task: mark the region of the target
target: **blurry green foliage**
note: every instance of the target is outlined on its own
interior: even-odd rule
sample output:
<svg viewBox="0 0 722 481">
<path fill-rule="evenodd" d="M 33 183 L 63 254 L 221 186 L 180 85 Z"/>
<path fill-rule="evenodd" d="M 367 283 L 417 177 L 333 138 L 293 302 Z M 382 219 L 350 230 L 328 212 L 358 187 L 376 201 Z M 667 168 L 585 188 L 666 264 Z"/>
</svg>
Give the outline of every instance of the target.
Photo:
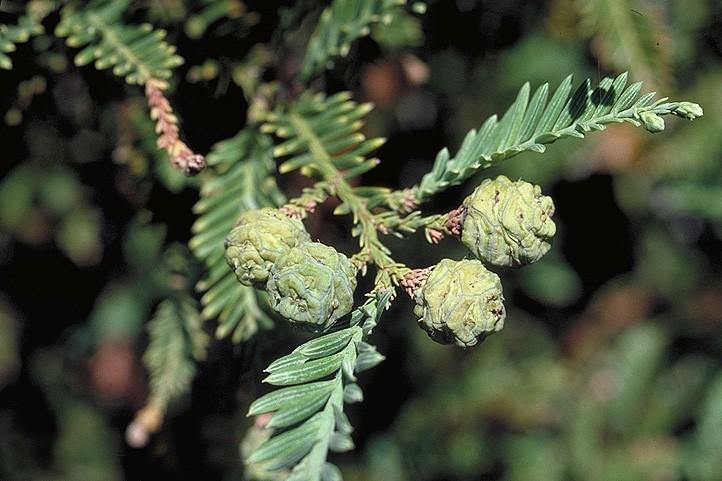
<svg viewBox="0 0 722 481">
<path fill-rule="evenodd" d="M 658 322 L 646 321 L 617 337 L 588 359 L 573 359 L 552 349 L 552 339 L 533 323 L 517 323 L 515 332 L 503 331 L 499 343 L 471 353 L 463 362 L 463 376 L 455 375 L 453 353 L 432 360 L 439 368 L 431 379 L 419 373 L 413 380 L 420 390 L 419 397 L 404 407 L 390 434 L 384 435 L 369 446 L 369 474 L 391 463 L 398 472 L 393 479 L 485 479 L 500 464 L 505 465 L 503 480 L 623 480 L 656 479 L 682 480 L 689 458 L 697 471 L 693 479 L 713 479 L 713 457 L 719 453 L 719 408 L 711 400 L 719 401 L 719 385 L 706 386 L 715 363 L 712 359 L 694 355 L 670 362 L 666 353 L 672 334 Z M 411 355 L 415 360 L 429 357 L 421 339 Z M 700 419 L 696 427 L 682 436 L 677 433 L 693 419 Z M 694 408 L 706 396 L 699 417 Z M 379 452 L 378 444 L 396 447 Z"/>
<path fill-rule="evenodd" d="M 590 177 L 608 178 L 623 224 L 604 230 L 607 218 L 594 219 L 606 236 L 587 255 L 613 264 L 621 254 L 603 247 L 628 234 L 631 262 L 620 278 L 599 280 L 606 286 L 590 292 L 588 270 L 571 254 L 591 247 L 573 243 L 581 228 L 569 222 L 568 212 L 605 199 L 559 197 L 560 237 L 546 260 L 519 272 L 504 272 L 507 300 L 530 310 L 511 309 L 507 329 L 473 351 L 462 352 L 435 345 L 412 323 L 402 325 L 389 313 L 388 331 L 376 335 L 396 370 L 391 378 L 361 380 L 367 402 L 393 413 L 384 417 L 360 407 L 349 410 L 364 435 L 359 452 L 335 458 L 348 480 L 665 481 L 722 481 L 722 290 L 720 270 L 722 263 L 722 74 L 718 0 L 553 0 L 542 5 L 514 0 L 509 2 L 429 1 L 429 15 L 421 21 L 393 2 L 370 2 L 400 12 L 389 19 L 369 14 L 352 36 L 371 35 L 349 61 L 337 62 L 331 84 L 344 80 L 357 88 L 357 97 L 375 100 L 360 78 L 369 57 L 385 75 L 374 83 L 392 94 L 377 123 L 390 127 L 389 144 L 403 147 L 379 154 L 404 181 L 416 181 L 433 159 L 419 156 L 415 142 L 458 146 L 467 131 L 511 103 L 523 82 L 558 84 L 568 72 L 597 81 L 613 71 L 629 70 L 635 80 L 646 79 L 675 97 L 699 100 L 707 114 L 690 128 L 670 120 L 667 135 L 651 138 L 617 126 L 584 143 L 561 141 L 543 158 L 529 152 L 503 162 L 504 174 L 542 184 L 549 192 L 573 185 L 583 192 Z M 278 202 L 277 187 L 256 181 L 274 169 L 262 155 L 235 152 L 210 167 L 229 176 L 219 181 L 189 180 L 171 168 L 156 148 L 153 122 L 147 116 L 143 100 L 72 65 L 51 36 L 32 25 L 32 39 L 13 26 L 0 30 L 0 67 L 11 61 L 24 71 L 4 82 L 2 143 L 27 146 L 4 155 L 0 183 L 0 266 L 17 275 L 22 251 L 45 257 L 53 246 L 81 272 L 96 274 L 92 303 L 69 314 L 38 318 L 26 301 L 9 298 L 0 308 L 0 480 L 122 480 L 121 432 L 129 415 L 106 401 L 87 378 L 91 358 L 106 342 L 128 342 L 139 351 L 148 340 L 142 326 L 162 297 L 196 280 L 194 261 L 176 242 L 181 235 L 163 226 L 173 203 L 191 209 L 187 191 L 200 185 L 205 197 L 220 196 L 230 176 L 237 175 L 258 189 L 260 198 L 245 198 L 228 209 Z M 240 36 L 265 26 L 257 5 L 233 1 L 152 0 L 132 3 L 132 16 L 164 26 L 192 66 L 174 76 L 196 81 L 185 95 L 244 99 L 261 114 L 275 96 L 289 94 L 279 86 L 258 91 L 266 69 L 299 62 L 292 52 L 253 50 Z M 177 480 L 191 464 L 217 469 L 207 479 L 219 479 L 237 461 L 242 416 L 253 394 L 247 384 L 238 390 L 227 371 L 268 360 L 274 347 L 271 334 L 259 337 L 257 355 L 246 345 L 234 348 L 242 359 L 208 354 L 219 375 L 202 385 L 205 404 L 194 405 L 192 430 L 182 450 L 166 441 L 141 464 L 150 471 L 166 453 L 191 460 L 168 469 Z M 223 337 L 245 338 L 271 321 L 259 316 L 261 300 L 251 296 L 226 296 L 227 322 L 206 326 Z M 404 46 L 416 46 L 431 75 L 425 84 L 384 69 Z M 223 135 L 202 132 L 217 106 L 187 102 L 186 112 L 202 117 L 190 124 L 212 144 Z M 293 12 L 322 7 L 311 1 L 280 10 L 286 36 L 302 22 Z M 185 336 L 178 318 L 159 311 L 169 331 L 156 331 L 156 339 L 178 347 L 170 335 Z M 439 254 L 420 242 L 403 255 L 422 263 Z M 27 420 L 48 411 L 41 433 L 28 427 Z M 178 370 L 182 392 L 190 390 L 188 365 Z M 55 325 L 62 333 L 52 340 L 35 338 Z M 31 272 L 67 288 L 50 270 Z M 614 287 L 631 291 L 622 300 L 606 294 Z M 322 69 L 329 59 L 323 52 L 308 69 Z M 113 401 L 129 409 L 140 402 L 131 398 Z M 2 2 L 15 13 L 22 10 L 21 2 Z M 35 50 L 35 67 L 29 72 L 28 52 Z M 4 277 L 3 286 L 10 291 L 17 280 Z M 32 304 L 50 302 L 33 291 Z M 401 381 L 402 400 L 390 399 Z M 24 396 L 42 400 L 26 409 Z M 32 1 L 42 19 L 43 1 Z M 136 373 L 128 377 L 142 385 L 146 380 Z M 332 227 L 316 235 L 334 237 Z M 203 42 L 196 52 L 190 40 Z"/>
<path fill-rule="evenodd" d="M 545 257 L 545 263 L 534 264 L 520 273 L 520 287 L 533 298 L 550 306 L 561 307 L 569 305 L 576 301 L 581 294 L 581 281 L 573 269 L 555 250 Z"/>
<path fill-rule="evenodd" d="M 21 327 L 15 313 L 13 313 L 6 301 L 0 299 L 0 333 L 3 333 L 0 337 L 0 389 L 14 380 L 20 367 L 20 341 Z"/>
<path fill-rule="evenodd" d="M 722 477 L 722 376 L 717 374 L 707 394 L 699 408 L 697 428 L 691 438 L 686 450 L 685 469 L 690 479 L 705 481 L 719 481 Z"/>
<path fill-rule="evenodd" d="M 377 24 L 372 26 L 371 31 L 372 38 L 384 46 L 392 48 L 406 48 L 410 46 L 420 46 L 423 41 L 423 35 L 421 23 L 419 18 L 403 11 L 392 16 L 388 24 Z"/>
<path fill-rule="evenodd" d="M 593 37 L 591 44 L 598 58 L 607 68 L 620 69 L 631 68 L 636 78 L 640 78 L 657 88 L 668 88 L 670 81 L 670 59 L 672 52 L 669 36 L 664 19 L 664 8 L 659 6 L 657 2 L 645 0 L 576 0 L 581 18 L 580 32 Z"/>
<path fill-rule="evenodd" d="M 120 471 L 114 459 L 118 454 L 118 445 L 111 435 L 111 429 L 107 415 L 97 406 L 68 390 L 69 377 L 61 352 L 49 350 L 37 354 L 30 367 L 34 378 L 57 413 L 58 422 L 58 438 L 53 451 L 53 464 L 49 474 L 42 474 L 36 466 L 37 472 L 30 479 L 41 479 L 56 480 L 71 479 L 81 481 L 96 481 L 101 479 L 111 481 L 122 479 Z"/>
<path fill-rule="evenodd" d="M 150 347 L 144 356 L 144 361 L 151 373 L 153 398 L 151 402 L 164 406 L 187 391 L 196 371 L 195 361 L 204 360 L 208 338 L 202 328 L 202 320 L 198 312 L 195 300 L 181 292 L 161 302 L 149 324 Z"/>
<path fill-rule="evenodd" d="M 695 289 L 699 289 L 701 280 L 704 279 L 704 262 L 700 254 L 690 250 L 687 246 L 674 239 L 669 230 L 650 226 L 640 241 L 638 248 L 638 275 L 644 284 L 658 292 L 667 299 L 673 299 L 677 296 L 692 293 Z"/>
<path fill-rule="evenodd" d="M 129 98 L 114 109 L 107 113 L 107 129 L 111 135 L 117 136 L 117 142 L 114 146 L 113 159 L 116 163 L 124 165 L 136 176 L 145 178 L 162 183 L 167 189 L 174 193 L 180 193 L 184 188 L 198 184 L 196 179 L 185 176 L 167 162 L 162 152 L 156 148 L 156 140 L 153 121 L 148 117 L 143 99 Z"/>
<path fill-rule="evenodd" d="M 42 26 L 38 21 L 38 19 L 28 15 L 20 17 L 16 25 L 0 25 L 0 69 L 8 70 L 12 68 L 12 63 L 11 59 L 7 54 L 16 50 L 16 44 L 27 42 L 32 36 L 40 34 L 44 31 Z"/>
<path fill-rule="evenodd" d="M 58 247 L 74 262 L 80 266 L 92 265 L 98 262 L 102 256 L 103 246 L 101 235 L 103 220 L 98 208 L 89 202 L 75 171 L 62 164 L 48 166 L 37 163 L 26 163 L 16 168 L 6 177 L 0 181 L 0 226 L 28 244 L 40 244 L 53 237 Z"/>
</svg>

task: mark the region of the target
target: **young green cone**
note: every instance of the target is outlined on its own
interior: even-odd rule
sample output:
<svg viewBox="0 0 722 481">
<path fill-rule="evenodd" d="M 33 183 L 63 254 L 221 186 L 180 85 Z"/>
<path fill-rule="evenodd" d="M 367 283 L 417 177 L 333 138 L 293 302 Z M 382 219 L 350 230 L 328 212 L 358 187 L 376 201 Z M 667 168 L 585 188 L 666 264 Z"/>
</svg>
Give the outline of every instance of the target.
<svg viewBox="0 0 722 481">
<path fill-rule="evenodd" d="M 464 202 L 465 215 L 462 226 L 461 240 L 477 258 L 490 265 L 499 266 L 517 266 L 537 262 L 550 248 L 552 238 L 556 232 L 556 226 L 551 218 L 554 212 L 554 204 L 550 197 L 542 195 L 540 187 L 523 181 L 513 182 L 503 175 L 493 179 L 485 179 Z"/>
<path fill-rule="evenodd" d="M 323 331 L 329 328 L 336 320 L 350 312 L 353 306 L 353 294 L 356 287 L 356 271 L 348 258 L 333 248 L 317 242 L 306 242 L 290 249 L 278 257 L 271 270 L 267 286 L 271 306 L 283 317 L 303 328 L 315 331 Z"/>
<path fill-rule="evenodd" d="M 271 267 L 276 261 L 278 257 L 289 249 L 301 243 L 311 241 L 301 221 L 289 218 L 277 209 L 269 208 L 263 208 L 244 212 L 239 217 L 235 226 L 225 239 L 226 255 L 226 261 L 235 273 L 239 281 L 246 285 L 263 284 L 268 278 Z"/>
<path fill-rule="evenodd" d="M 435 341 L 445 344 L 453 343 L 462 347 L 470 347 L 483 340 L 486 336 L 503 328 L 506 313 L 504 308 L 501 282 L 498 276 L 485 268 L 479 260 L 466 260 L 458 261 L 444 259 L 431 269 L 427 279 L 415 292 L 414 296 L 416 304 L 414 312 L 418 317 L 419 324 Z"/>
</svg>

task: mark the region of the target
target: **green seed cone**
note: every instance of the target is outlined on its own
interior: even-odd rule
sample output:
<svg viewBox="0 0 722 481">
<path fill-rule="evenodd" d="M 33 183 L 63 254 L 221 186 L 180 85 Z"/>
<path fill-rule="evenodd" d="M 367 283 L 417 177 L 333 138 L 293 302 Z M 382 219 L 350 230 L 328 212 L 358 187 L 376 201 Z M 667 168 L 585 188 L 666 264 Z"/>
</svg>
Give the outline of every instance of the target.
<svg viewBox="0 0 722 481">
<path fill-rule="evenodd" d="M 246 285 L 259 285 L 267 281 L 271 267 L 282 253 L 302 242 L 308 242 L 310 238 L 301 221 L 289 218 L 277 209 L 269 208 L 263 208 L 244 212 L 239 217 L 235 226 L 227 236 L 225 242 L 226 252 L 226 261 L 235 273 L 239 281 Z"/>
<path fill-rule="evenodd" d="M 658 133 L 664 131 L 665 127 L 665 123 L 664 119 L 660 116 L 652 112 L 642 112 L 639 117 L 645 129 L 651 133 Z"/>
<path fill-rule="evenodd" d="M 702 116 L 704 112 L 701 106 L 695 103 L 689 102 L 680 102 L 677 107 L 672 113 L 688 120 L 693 120 Z"/>
<path fill-rule="evenodd" d="M 462 347 L 474 346 L 488 335 L 502 329 L 506 315 L 504 306 L 501 282 L 498 276 L 485 268 L 479 260 L 466 260 L 458 261 L 443 259 L 431 271 L 428 278 L 422 287 L 416 290 L 415 297 L 416 304 L 414 312 L 418 317 L 419 324 L 433 340 L 443 344 L 453 343 Z"/>
<path fill-rule="evenodd" d="M 331 247 L 315 242 L 306 242 L 288 250 L 278 258 L 271 271 L 267 286 L 271 306 L 283 317 L 302 328 L 315 331 L 323 331 L 329 328 L 336 320 L 350 312 L 353 306 L 353 294 L 356 287 L 356 271 L 348 258 Z"/>
<path fill-rule="evenodd" d="M 461 240 L 477 258 L 490 265 L 499 266 L 518 266 L 536 262 L 551 248 L 551 240 L 556 232 L 556 226 L 551 218 L 554 212 L 554 204 L 550 197 L 542 195 L 540 187 L 523 181 L 512 182 L 506 176 L 500 176 L 495 179 L 485 179 L 464 202 L 466 213 L 463 221 Z"/>
</svg>

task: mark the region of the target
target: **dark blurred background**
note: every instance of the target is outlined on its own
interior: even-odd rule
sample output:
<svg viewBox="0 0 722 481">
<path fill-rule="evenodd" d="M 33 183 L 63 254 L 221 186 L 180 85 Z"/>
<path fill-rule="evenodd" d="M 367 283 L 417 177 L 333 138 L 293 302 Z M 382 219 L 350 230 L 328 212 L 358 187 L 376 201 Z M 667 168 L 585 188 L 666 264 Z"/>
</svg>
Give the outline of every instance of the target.
<svg viewBox="0 0 722 481">
<path fill-rule="evenodd" d="M 722 3 L 716 0 L 600 0 L 503 1 L 441 0 L 430 2 L 427 14 L 374 30 L 313 87 L 333 91 L 351 89 L 357 99 L 376 103 L 366 128 L 368 135 L 389 137 L 378 154 L 383 163 L 362 181 L 397 188 L 416 183 L 444 145 L 455 149 L 466 132 L 509 105 L 524 82 L 558 84 L 568 73 L 595 81 L 621 70 L 667 97 L 701 103 L 706 115 L 693 123 L 668 119 L 666 132 L 654 135 L 630 126 L 614 126 L 583 141 L 562 141 L 539 154 L 523 154 L 436 198 L 427 212 L 444 212 L 456 206 L 481 178 L 502 174 L 540 184 L 555 199 L 559 231 L 552 251 L 537 265 L 502 273 L 509 314 L 505 330 L 468 351 L 433 343 L 414 323 L 410 302 L 403 298 L 385 316 L 373 339 L 388 359 L 362 379 L 366 401 L 350 408 L 357 450 L 336 458 L 348 480 L 663 481 L 722 481 L 722 30 Z M 147 394 L 147 378 L 140 360 L 147 338 L 143 326 L 155 307 L 163 280 L 156 267 L 171 258 L 191 255 L 178 246 L 188 242 L 198 184 L 171 170 L 157 149 L 141 91 L 105 73 L 72 65 L 72 51 L 50 35 L 41 35 L 12 54 L 14 69 L 0 76 L 0 480 L 244 480 L 238 447 L 250 423 L 244 412 L 259 392 L 262 366 L 299 343 L 303 336 L 280 324 L 245 343 L 215 342 L 194 383 L 192 395 L 177 406 L 147 448 L 130 449 L 122 434 Z M 189 144 L 201 153 L 244 127 L 246 107 L 236 67 L 254 44 L 269 41 L 293 2 L 232 2 L 245 13 L 206 23 L 200 12 L 208 2 L 176 0 L 138 0 L 132 15 L 165 28 L 187 63 L 178 69 L 171 96 Z M 443 257 L 464 257 L 464 248 L 452 239 L 431 248 L 420 234 L 407 241 L 388 240 L 400 260 L 421 268 Z M 313 235 L 352 253 L 346 223 L 324 208 L 308 223 Z M 278 179 L 291 196 L 307 184 L 297 176 Z M 20 2 L 3 2 L 5 22 Z M 53 14 L 45 20 L 48 33 L 59 19 Z"/>
</svg>

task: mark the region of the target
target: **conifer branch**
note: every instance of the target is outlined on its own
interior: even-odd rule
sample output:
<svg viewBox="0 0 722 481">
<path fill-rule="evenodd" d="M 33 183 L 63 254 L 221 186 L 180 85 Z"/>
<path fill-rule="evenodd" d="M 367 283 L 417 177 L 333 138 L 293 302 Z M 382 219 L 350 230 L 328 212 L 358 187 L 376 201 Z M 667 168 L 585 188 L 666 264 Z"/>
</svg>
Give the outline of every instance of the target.
<svg viewBox="0 0 722 481">
<path fill-rule="evenodd" d="M 370 211 L 366 205 L 365 200 L 356 195 L 353 189 L 342 173 L 334 164 L 331 157 L 324 147 L 320 139 L 302 116 L 292 112 L 289 118 L 300 138 L 306 141 L 310 152 L 315 160 L 314 167 L 326 181 L 325 185 L 330 186 L 330 194 L 337 196 L 342 203 L 337 209 L 338 213 L 343 212 L 350 213 L 353 217 L 356 226 L 352 233 L 359 238 L 359 242 L 362 250 L 353 258 L 362 268 L 368 263 L 373 263 L 378 267 L 379 271 L 378 283 L 387 286 L 398 283 L 403 276 L 398 274 L 403 270 L 403 266 L 395 262 L 391 257 L 388 248 L 380 241 L 374 215 Z"/>
<path fill-rule="evenodd" d="M 239 342 L 249 339 L 261 328 L 267 328 L 273 324 L 268 314 L 264 294 L 250 287 L 239 284 L 226 263 L 224 252 L 224 238 L 233 227 L 239 214 L 246 210 L 283 204 L 285 199 L 273 180 L 274 167 L 270 138 L 249 127 L 231 138 L 215 144 L 208 156 L 208 175 L 202 179 L 200 199 L 194 207 L 194 212 L 200 215 L 192 227 L 193 236 L 188 245 L 196 257 L 206 264 L 207 274 L 197 285 L 197 289 L 203 293 L 201 316 L 207 320 L 218 318 L 216 337 L 223 338 L 231 335 L 234 342 Z"/>
<path fill-rule="evenodd" d="M 314 212 L 317 205 L 325 201 L 328 197 L 331 188 L 326 182 L 321 181 L 308 188 L 304 188 L 301 195 L 288 201 L 281 209 L 287 216 L 297 219 L 304 219 L 309 214 Z"/>
<path fill-rule="evenodd" d="M 339 215 L 351 214 L 354 222 L 353 235 L 359 238 L 361 251 L 352 257 L 352 261 L 364 272 L 368 263 L 378 266 L 377 286 L 392 286 L 398 284 L 408 269 L 393 259 L 388 249 L 379 238 L 379 229 L 383 229 L 383 225 L 368 206 L 368 200 L 349 184 L 349 179 L 362 174 L 378 164 L 378 159 L 366 159 L 365 155 L 381 145 L 385 139 L 367 139 L 358 131 L 362 124 L 361 120 L 372 107 L 367 104 L 359 105 L 351 101 L 348 92 L 327 97 L 320 95 L 303 95 L 290 105 L 269 115 L 269 122 L 263 126 L 263 131 L 272 132 L 286 140 L 274 149 L 274 156 L 291 156 L 278 168 L 282 173 L 301 168 L 303 173 L 314 174 L 324 180 L 315 187 L 325 189 L 328 195 L 337 197 L 341 202 L 334 212 Z"/>
<path fill-rule="evenodd" d="M 154 30 L 150 24 L 136 25 L 124 25 L 122 17 L 131 3 L 127 0 L 108 1 L 104 0 L 96 0 L 90 2 L 81 9 L 71 3 L 63 8 L 61 20 L 54 33 L 58 36 L 66 38 L 67 45 L 74 48 L 84 47 L 75 57 L 76 65 L 83 66 L 93 62 L 95 67 L 100 70 L 111 68 L 114 75 L 124 78 L 129 84 L 144 85 L 151 79 L 168 80 L 172 74 L 172 69 L 182 64 L 184 60 L 175 53 L 175 48 L 165 41 L 166 32 L 162 30 Z"/>
<path fill-rule="evenodd" d="M 354 448 L 350 435 L 353 429 L 344 412 L 344 404 L 363 401 L 363 392 L 356 382 L 356 375 L 375 366 L 385 358 L 364 340 L 373 330 L 391 297 L 391 290 L 386 290 L 376 294 L 351 314 L 348 327 L 312 340 L 298 347 L 290 354 L 271 363 L 265 371 L 269 374 L 263 382 L 282 387 L 259 398 L 249 408 L 248 416 L 272 414 L 267 427 L 277 430 L 272 437 L 259 446 L 246 460 L 246 464 L 257 465 L 264 471 L 289 470 L 288 480 L 316 481 L 329 479 L 330 472 L 339 477 L 337 468 L 327 461 L 328 451 L 343 452 Z"/>
<path fill-rule="evenodd" d="M 526 151 L 542 153 L 546 151 L 546 145 L 567 137 L 584 138 L 588 132 L 605 130 L 609 124 L 626 122 L 646 129 L 654 133 L 664 129 L 663 115 L 671 115 L 692 120 L 702 115 L 702 110 L 699 105 L 688 102 L 667 102 L 665 98 L 654 100 L 656 92 L 640 95 L 641 81 L 627 86 L 627 73 L 614 78 L 604 78 L 595 89 L 587 78 L 572 95 L 572 76 L 567 77 L 550 98 L 548 84 L 541 85 L 531 97 L 529 83 L 523 86 L 514 102 L 499 121 L 495 114 L 487 120 L 478 131 L 470 130 L 458 151 L 453 157 L 446 148 L 439 152 L 430 173 L 426 174 L 414 189 L 414 197 L 417 204 L 423 202 L 445 189 L 459 184 L 481 170 Z"/>
<path fill-rule="evenodd" d="M 168 86 L 167 80 L 172 76 L 172 69 L 183 63 L 183 59 L 175 53 L 175 48 L 165 41 L 165 30 L 155 30 L 148 24 L 127 26 L 122 23 L 122 16 L 130 4 L 127 0 L 114 1 L 95 1 L 82 10 L 78 10 L 71 4 L 63 8 L 61 21 L 56 28 L 56 35 L 66 38 L 66 43 L 72 47 L 84 47 L 75 57 L 76 65 L 81 66 L 94 62 L 95 69 L 112 69 L 113 74 L 125 79 L 128 83 L 144 86 L 151 117 L 156 122 L 157 146 L 168 153 L 171 165 L 189 175 L 197 174 L 205 165 L 204 157 L 193 152 L 179 137 L 178 119 L 164 93 Z"/>
<path fill-rule="evenodd" d="M 391 20 L 406 4 L 406 0 L 334 0 L 331 5 L 322 12 L 318 24 L 309 41 L 301 73 L 302 79 L 307 79 L 333 65 L 333 58 L 338 56 L 345 57 L 349 53 L 352 43 L 359 38 L 367 36 L 371 33 L 371 26 L 378 24 L 389 24 Z"/>
<path fill-rule="evenodd" d="M 150 394 L 146 406 L 138 412 L 134 421 L 128 427 L 126 434 L 129 444 L 138 447 L 145 445 L 149 436 L 159 429 L 169 405 L 188 392 L 196 371 L 195 363 L 204 359 L 208 338 L 202 328 L 202 320 L 196 308 L 195 300 L 185 292 L 177 292 L 161 302 L 148 326 L 150 342 L 143 359 L 150 373 Z"/>
<path fill-rule="evenodd" d="M 25 43 L 33 36 L 44 33 L 44 29 L 38 19 L 31 15 L 24 15 L 19 18 L 17 25 L 10 25 L 0 24 L 0 69 L 8 70 L 12 69 L 13 64 L 11 59 L 7 54 L 15 51 L 17 44 Z"/>
</svg>

